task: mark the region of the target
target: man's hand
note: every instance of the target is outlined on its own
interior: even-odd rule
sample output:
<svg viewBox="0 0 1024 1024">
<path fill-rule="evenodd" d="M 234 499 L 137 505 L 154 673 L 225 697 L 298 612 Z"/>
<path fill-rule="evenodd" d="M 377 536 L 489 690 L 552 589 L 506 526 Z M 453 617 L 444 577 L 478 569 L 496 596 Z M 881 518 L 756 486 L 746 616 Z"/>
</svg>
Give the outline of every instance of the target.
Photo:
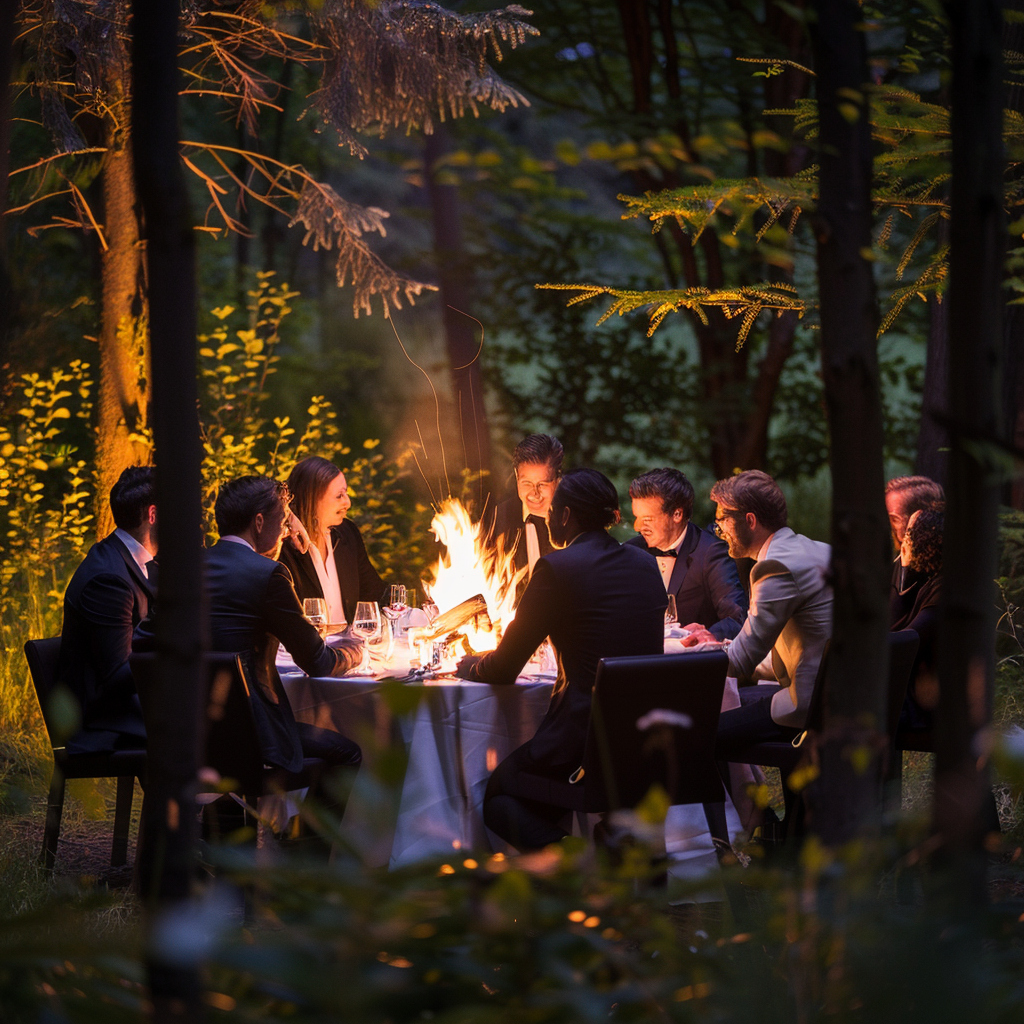
<svg viewBox="0 0 1024 1024">
<path fill-rule="evenodd" d="M 457 665 L 455 674 L 460 678 L 469 679 L 473 679 L 473 671 L 482 657 L 478 655 L 467 655 L 462 658 Z"/>
<path fill-rule="evenodd" d="M 309 536 L 305 528 L 299 519 L 290 510 L 286 522 L 288 533 L 288 539 L 297 550 L 301 553 L 305 553 L 309 550 L 311 543 Z"/>
<path fill-rule="evenodd" d="M 696 629 L 692 629 L 688 636 L 684 637 L 681 642 L 682 646 L 687 648 L 696 646 L 703 643 L 719 643 L 718 638 L 698 624 Z"/>
</svg>

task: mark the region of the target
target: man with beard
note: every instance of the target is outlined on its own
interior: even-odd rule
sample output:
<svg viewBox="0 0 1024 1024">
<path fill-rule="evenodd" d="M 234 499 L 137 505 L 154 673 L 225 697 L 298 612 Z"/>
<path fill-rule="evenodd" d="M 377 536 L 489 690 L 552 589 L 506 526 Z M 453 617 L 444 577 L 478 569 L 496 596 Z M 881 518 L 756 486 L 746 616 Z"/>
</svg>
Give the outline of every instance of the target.
<svg viewBox="0 0 1024 1024">
<path fill-rule="evenodd" d="M 709 494 L 717 506 L 715 529 L 727 543 L 731 557 L 752 557 L 750 608 L 743 627 L 728 649 L 730 675 L 766 680 L 770 683 L 740 689 L 741 707 L 721 713 L 717 738 L 723 747 L 792 737 L 804 726 L 818 669 L 831 633 L 833 596 L 829 578 L 831 546 L 794 533 L 787 525 L 788 513 L 785 496 L 772 478 L 762 471 L 747 471 L 716 483 Z"/>
</svg>

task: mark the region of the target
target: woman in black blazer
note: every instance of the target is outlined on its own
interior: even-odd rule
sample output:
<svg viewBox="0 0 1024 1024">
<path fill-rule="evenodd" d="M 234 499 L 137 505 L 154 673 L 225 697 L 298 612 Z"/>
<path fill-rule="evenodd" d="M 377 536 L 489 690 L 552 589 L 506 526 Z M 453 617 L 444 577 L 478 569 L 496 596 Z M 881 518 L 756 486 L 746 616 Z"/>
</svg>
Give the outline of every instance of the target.
<svg viewBox="0 0 1024 1024">
<path fill-rule="evenodd" d="M 345 476 L 338 467 L 324 458 L 313 456 L 302 460 L 295 465 L 288 479 L 292 513 L 299 519 L 309 536 L 310 549 L 302 553 L 290 538 L 284 543 L 279 560 L 290 570 L 299 599 L 320 597 L 328 600 L 330 622 L 338 621 L 338 608 L 333 604 L 337 596 L 330 593 L 330 584 L 337 582 L 345 621 L 351 622 L 358 601 L 384 602 L 386 585 L 369 560 L 359 529 L 346 515 L 351 506 Z M 315 561 L 319 561 L 328 581 L 328 593 L 324 587 Z"/>
</svg>

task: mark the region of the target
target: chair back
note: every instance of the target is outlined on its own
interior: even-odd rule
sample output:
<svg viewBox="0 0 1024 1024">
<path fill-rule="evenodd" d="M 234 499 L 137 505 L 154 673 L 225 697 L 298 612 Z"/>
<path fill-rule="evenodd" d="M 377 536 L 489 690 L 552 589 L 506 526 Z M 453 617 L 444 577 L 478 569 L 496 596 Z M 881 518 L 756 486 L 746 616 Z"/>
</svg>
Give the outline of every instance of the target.
<svg viewBox="0 0 1024 1024">
<path fill-rule="evenodd" d="M 237 779 L 241 792 L 253 798 L 261 793 L 264 760 L 253 715 L 250 687 L 244 660 L 240 655 L 211 652 L 205 656 L 208 669 L 204 721 L 206 733 L 201 756 L 202 764 L 215 770 L 224 779 Z"/>
<path fill-rule="evenodd" d="M 724 798 L 721 779 L 713 755 L 728 663 L 724 651 L 603 659 L 599 664 L 592 700 L 592 709 L 583 762 L 587 812 L 636 807 L 655 783 L 664 787 L 672 803 L 721 802 Z"/>
<path fill-rule="evenodd" d="M 58 684 L 57 672 L 61 645 L 61 636 L 27 641 L 24 646 L 25 653 L 37 698 L 51 745 L 55 748 L 62 746 L 64 742 L 53 716 L 54 707 L 52 698 Z"/>
</svg>

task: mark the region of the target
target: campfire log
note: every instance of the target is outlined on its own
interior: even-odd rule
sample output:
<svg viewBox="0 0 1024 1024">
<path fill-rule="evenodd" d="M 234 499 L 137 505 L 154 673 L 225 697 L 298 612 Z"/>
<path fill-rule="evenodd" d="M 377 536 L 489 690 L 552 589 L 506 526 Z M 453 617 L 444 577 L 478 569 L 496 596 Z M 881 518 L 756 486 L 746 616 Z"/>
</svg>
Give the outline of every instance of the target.
<svg viewBox="0 0 1024 1024">
<path fill-rule="evenodd" d="M 464 601 L 436 617 L 426 638 L 430 640 L 438 640 L 458 633 L 471 624 L 478 625 L 485 621 L 489 629 L 492 625 L 484 597 L 479 594 Z"/>
</svg>

